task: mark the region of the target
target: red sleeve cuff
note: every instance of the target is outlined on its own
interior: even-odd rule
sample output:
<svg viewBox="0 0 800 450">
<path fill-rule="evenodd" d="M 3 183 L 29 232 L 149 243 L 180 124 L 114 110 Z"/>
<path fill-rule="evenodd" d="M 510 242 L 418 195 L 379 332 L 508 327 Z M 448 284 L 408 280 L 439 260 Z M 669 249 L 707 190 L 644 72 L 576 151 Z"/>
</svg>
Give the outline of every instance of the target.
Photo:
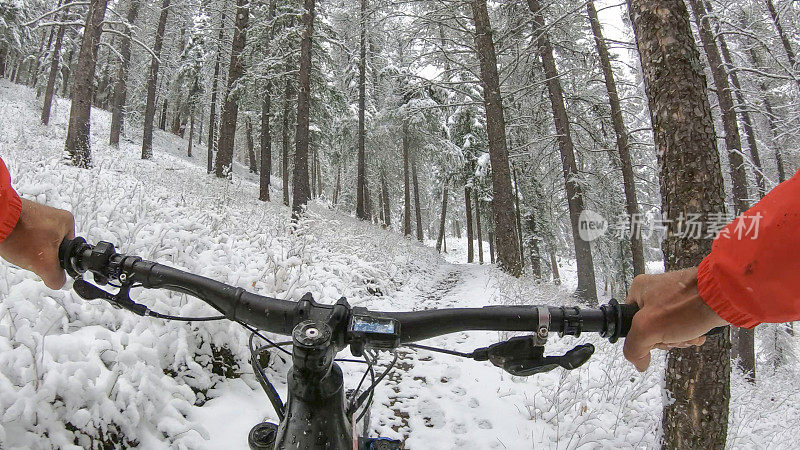
<svg viewBox="0 0 800 450">
<path fill-rule="evenodd" d="M 715 270 L 712 255 L 708 255 L 703 260 L 698 267 L 697 276 L 697 281 L 698 291 L 701 298 L 714 312 L 724 320 L 735 326 L 743 328 L 752 328 L 761 323 L 749 314 L 740 310 L 735 307 L 729 298 L 725 296 L 719 281 L 715 276 Z"/>
<path fill-rule="evenodd" d="M 9 185 L 4 189 L 0 190 L 0 203 L 5 203 L 3 210 L 4 214 L 0 218 L 0 242 L 2 242 L 6 239 L 18 222 L 21 212 L 21 200 L 17 193 Z"/>
</svg>

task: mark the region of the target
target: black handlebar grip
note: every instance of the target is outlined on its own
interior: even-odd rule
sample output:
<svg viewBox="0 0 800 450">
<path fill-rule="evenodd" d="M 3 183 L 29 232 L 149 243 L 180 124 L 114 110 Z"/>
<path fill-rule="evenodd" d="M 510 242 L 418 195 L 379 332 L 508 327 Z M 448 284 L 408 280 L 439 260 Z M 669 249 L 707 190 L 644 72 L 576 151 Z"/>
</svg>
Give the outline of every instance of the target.
<svg viewBox="0 0 800 450">
<path fill-rule="evenodd" d="M 62 269 L 68 269 L 70 265 L 68 261 L 72 240 L 68 239 L 69 238 L 64 238 L 59 246 L 58 257 Z"/>
<path fill-rule="evenodd" d="M 638 305 L 634 304 L 619 304 L 620 314 L 620 324 L 619 337 L 626 337 L 631 327 L 632 321 L 634 316 L 639 310 Z"/>
<path fill-rule="evenodd" d="M 72 278 L 77 278 L 86 270 L 83 266 L 82 262 L 76 260 L 81 250 L 90 247 L 84 238 L 80 237 L 76 237 L 71 239 L 64 238 L 59 246 L 58 258 L 60 265 Z"/>
<path fill-rule="evenodd" d="M 633 316 L 640 310 L 637 304 L 620 304 L 619 306 L 621 313 L 621 319 L 620 337 L 626 337 L 631 327 Z M 720 334 L 726 330 L 725 326 L 721 327 L 717 327 L 713 328 L 706 333 L 705 336 L 712 336 Z"/>
</svg>

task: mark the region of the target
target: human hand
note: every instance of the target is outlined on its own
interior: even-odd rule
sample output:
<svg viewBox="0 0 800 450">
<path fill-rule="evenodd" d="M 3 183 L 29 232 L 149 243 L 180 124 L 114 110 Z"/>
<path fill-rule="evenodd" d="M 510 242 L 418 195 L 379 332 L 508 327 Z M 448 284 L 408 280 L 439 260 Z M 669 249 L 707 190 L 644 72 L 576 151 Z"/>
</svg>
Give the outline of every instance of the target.
<svg viewBox="0 0 800 450">
<path fill-rule="evenodd" d="M 0 256 L 7 261 L 24 269 L 32 271 L 41 277 L 46 286 L 52 289 L 59 289 L 66 283 L 66 276 L 64 271 L 60 266 L 58 255 L 59 246 L 64 238 L 74 238 L 74 218 L 70 212 L 50 207 L 22 199 L 22 208 L 18 222 L 10 234 L 0 245 Z"/>
<path fill-rule="evenodd" d="M 652 275 L 638 275 L 632 283 L 626 303 L 638 305 L 640 309 L 634 316 L 631 328 L 625 340 L 623 351 L 625 358 L 632 363 L 641 372 L 645 371 L 651 362 L 650 351 L 655 348 L 665 350 L 701 345 L 705 342 L 705 333 L 716 327 L 727 325 L 700 297 L 697 286 L 697 267 L 682 270 Z"/>
</svg>

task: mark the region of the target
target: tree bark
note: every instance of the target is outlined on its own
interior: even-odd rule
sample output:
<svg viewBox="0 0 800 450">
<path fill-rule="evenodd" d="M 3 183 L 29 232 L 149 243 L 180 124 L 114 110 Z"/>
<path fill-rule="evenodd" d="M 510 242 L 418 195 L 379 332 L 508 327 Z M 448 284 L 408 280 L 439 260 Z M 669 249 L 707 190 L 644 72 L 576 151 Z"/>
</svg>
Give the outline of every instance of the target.
<svg viewBox="0 0 800 450">
<path fill-rule="evenodd" d="M 578 280 L 577 296 L 593 303 L 597 302 L 595 274 L 590 243 L 580 238 L 579 230 L 579 217 L 584 208 L 584 202 L 582 188 L 577 179 L 578 173 L 573 144 L 561 83 L 555 61 L 552 45 L 547 34 L 541 6 L 538 0 L 527 0 L 530 9 L 533 14 L 534 33 L 538 34 L 537 45 L 543 66 L 561 155 L 564 179 L 577 264 Z"/>
<path fill-rule="evenodd" d="M 160 56 L 163 45 L 163 41 L 170 4 L 170 0 L 163 0 L 155 38 L 153 50 L 154 56 L 151 61 L 149 75 L 147 81 L 147 96 L 143 128 L 142 159 L 150 159 L 153 155 L 152 149 L 153 129 L 156 110 L 156 90 L 160 65 Z"/>
<path fill-rule="evenodd" d="M 252 122 L 249 117 L 245 117 L 245 128 L 247 151 L 248 152 L 249 168 L 250 173 L 258 173 L 258 165 L 255 152 L 254 145 L 253 129 Z"/>
<path fill-rule="evenodd" d="M 474 197 L 475 208 L 474 212 L 475 216 L 475 227 L 477 240 L 478 258 L 479 264 L 483 264 L 483 250 L 482 229 L 480 220 L 481 212 L 479 197 L 480 196 L 476 194 Z"/>
<path fill-rule="evenodd" d="M 8 51 L 5 45 L 1 45 L 3 46 L 0 46 L 0 78 L 4 78 L 6 75 L 6 68 Z"/>
<path fill-rule="evenodd" d="M 295 138 L 295 148 L 293 178 L 293 210 L 295 214 L 300 213 L 305 208 L 310 196 L 308 170 L 308 161 L 311 88 L 310 78 L 311 66 L 311 52 L 314 26 L 315 8 L 315 0 L 304 0 L 304 9 L 302 20 L 304 29 L 301 40 L 301 52 L 298 79 L 297 119 Z"/>
<path fill-rule="evenodd" d="M 218 178 L 231 178 L 233 171 L 233 153 L 235 142 L 236 127 L 238 119 L 238 97 L 232 94 L 233 89 L 244 72 L 244 67 L 241 54 L 245 46 L 249 15 L 249 6 L 247 0 L 237 0 L 230 64 L 228 73 L 227 94 L 224 100 L 220 118 L 220 130 L 217 145 L 217 156 L 215 162 L 215 173 Z"/>
<path fill-rule="evenodd" d="M 360 49 L 358 67 L 359 72 L 358 79 L 358 129 L 357 144 L 358 148 L 357 152 L 357 194 L 356 217 L 362 220 L 369 219 L 365 202 L 364 188 L 366 184 L 365 141 L 365 137 L 366 79 L 366 10 L 367 0 L 360 0 L 359 20 L 360 40 Z"/>
<path fill-rule="evenodd" d="M 124 125 L 125 113 L 125 108 L 127 100 L 127 79 L 130 65 L 131 53 L 131 29 L 138 16 L 139 10 L 142 3 L 138 0 L 132 0 L 126 15 L 126 21 L 129 25 L 126 26 L 126 32 L 121 41 L 119 50 L 122 60 L 119 64 L 117 74 L 117 78 L 115 83 L 112 107 L 112 115 L 109 144 L 118 147 L 122 130 Z"/>
<path fill-rule="evenodd" d="M 410 169 L 410 156 L 409 127 L 406 121 L 404 119 L 402 126 L 402 140 L 403 162 L 404 184 L 404 215 L 403 232 L 405 236 L 409 236 L 412 234 L 411 227 L 411 202 Z"/>
<path fill-rule="evenodd" d="M 88 9 L 77 67 L 74 80 L 73 95 L 68 130 L 65 145 L 65 150 L 71 163 L 77 167 L 86 168 L 91 167 L 90 128 L 92 99 L 94 86 L 93 82 L 104 16 L 107 8 L 108 0 L 92 0 Z"/>
<path fill-rule="evenodd" d="M 55 91 L 55 85 L 59 71 L 61 50 L 66 29 L 66 25 L 59 25 L 58 31 L 53 51 L 48 79 L 45 94 L 43 107 L 41 117 L 41 121 L 43 125 L 48 125 L 50 119 L 52 103 Z M 67 7 L 61 17 L 61 21 L 65 20 L 70 9 Z"/>
<path fill-rule="evenodd" d="M 262 100 L 261 123 L 260 150 L 261 152 L 260 171 L 259 184 L 259 199 L 262 201 L 270 201 L 270 191 L 272 164 L 271 129 L 270 130 L 271 108 L 271 83 L 268 83 L 263 101 Z"/>
<path fill-rule="evenodd" d="M 532 212 L 527 218 L 527 224 L 531 234 L 528 241 L 529 245 L 531 264 L 533 274 L 538 279 L 542 278 L 541 265 L 538 242 L 536 236 L 537 233 L 535 216 Z"/>
<path fill-rule="evenodd" d="M 283 201 L 286 206 L 290 206 L 289 187 L 289 170 L 290 126 L 290 117 L 291 111 L 290 104 L 290 100 L 294 93 L 290 78 L 287 78 L 284 93 L 283 113 L 282 122 L 282 173 L 283 195 Z"/>
<path fill-rule="evenodd" d="M 707 90 L 698 52 L 693 39 L 686 5 L 680 0 L 629 0 L 629 9 L 642 65 L 661 174 L 662 211 L 669 224 L 668 234 L 662 245 L 667 271 L 696 266 L 711 249 L 712 240 L 705 237 L 684 236 L 681 231 L 688 214 L 696 214 L 700 223 L 708 223 L 709 214 L 724 212 L 724 188 Z M 730 389 L 729 333 L 708 337 L 702 347 L 670 350 L 668 357 L 666 376 L 666 386 L 672 400 L 664 405 L 663 426 L 663 447 L 670 449 L 701 448 L 724 449 L 727 430 Z"/>
<path fill-rule="evenodd" d="M 416 232 L 418 241 L 423 242 L 424 238 L 423 231 L 421 209 L 419 187 L 416 162 L 416 151 L 411 151 L 410 157 L 411 161 L 411 169 L 414 197 L 416 224 Z"/>
<path fill-rule="evenodd" d="M 471 199 L 471 190 L 469 186 L 465 186 L 465 201 L 466 223 L 467 254 L 467 262 L 470 263 L 474 262 L 473 232 L 472 208 Z"/>
<path fill-rule="evenodd" d="M 448 192 L 448 183 L 446 180 L 443 186 L 442 205 L 439 230 L 436 247 L 437 252 L 442 252 L 442 246 L 444 239 L 445 234 L 446 218 L 447 214 Z"/>
<path fill-rule="evenodd" d="M 589 0 L 586 5 L 602 69 L 612 115 L 612 122 L 615 132 L 616 142 L 621 164 L 624 191 L 626 200 L 626 210 L 631 221 L 630 240 L 634 276 L 645 273 L 645 260 L 641 232 L 636 226 L 639 216 L 639 208 L 636 191 L 635 179 L 631 160 L 627 129 L 624 122 L 621 104 L 618 93 L 609 53 L 593 1 Z"/>
<path fill-rule="evenodd" d="M 168 110 L 168 100 L 166 97 L 163 102 L 163 104 L 159 122 L 159 129 L 163 131 L 166 131 L 167 112 Z"/>
<path fill-rule="evenodd" d="M 222 43 L 224 38 L 225 18 L 225 10 L 221 11 L 220 27 L 218 36 L 217 47 L 212 84 L 209 123 L 207 146 L 207 173 L 209 174 L 213 171 L 214 147 L 216 140 L 215 136 L 217 116 L 216 112 L 221 61 Z"/>
<path fill-rule="evenodd" d="M 480 67 L 487 127 L 492 176 L 494 211 L 494 226 L 499 265 L 510 274 L 517 276 L 521 275 L 520 252 L 514 218 L 510 171 L 508 157 L 505 123 L 495 49 L 487 7 L 486 0 L 471 0 L 471 6 L 476 33 L 475 41 Z"/>
<path fill-rule="evenodd" d="M 381 194 L 382 198 L 383 218 L 383 222 L 385 227 L 387 228 L 391 226 L 391 212 L 387 181 L 386 180 L 385 170 L 382 167 L 381 174 L 381 184 L 382 190 Z"/>
<path fill-rule="evenodd" d="M 524 266 L 524 255 L 523 236 L 521 224 L 521 211 L 519 203 L 519 186 L 517 182 L 517 171 L 515 166 L 513 166 L 514 195 L 514 203 L 517 232 L 519 238 L 520 258 L 520 263 L 523 268 Z"/>
<path fill-rule="evenodd" d="M 189 134 L 187 155 L 188 157 L 192 157 L 193 144 L 194 133 L 195 119 L 194 114 L 191 114 L 190 121 L 190 130 Z"/>
</svg>

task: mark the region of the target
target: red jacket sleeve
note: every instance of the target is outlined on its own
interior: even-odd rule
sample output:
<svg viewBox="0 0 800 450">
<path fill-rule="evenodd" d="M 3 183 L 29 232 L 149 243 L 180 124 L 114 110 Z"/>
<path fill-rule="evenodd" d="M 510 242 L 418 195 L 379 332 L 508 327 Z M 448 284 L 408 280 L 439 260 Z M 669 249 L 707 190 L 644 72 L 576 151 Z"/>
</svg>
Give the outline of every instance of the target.
<svg viewBox="0 0 800 450">
<path fill-rule="evenodd" d="M 800 320 L 800 171 L 789 180 L 779 185 L 754 206 L 725 227 L 712 245 L 712 252 L 699 264 L 697 277 L 700 296 L 720 317 L 736 326 L 751 328 L 763 322 L 779 323 Z"/>
<path fill-rule="evenodd" d="M 21 210 L 21 201 L 17 193 L 11 186 L 11 181 L 9 172 L 2 159 L 0 159 L 0 242 L 4 241 L 8 236 L 16 225 L 20 216 Z"/>
</svg>

